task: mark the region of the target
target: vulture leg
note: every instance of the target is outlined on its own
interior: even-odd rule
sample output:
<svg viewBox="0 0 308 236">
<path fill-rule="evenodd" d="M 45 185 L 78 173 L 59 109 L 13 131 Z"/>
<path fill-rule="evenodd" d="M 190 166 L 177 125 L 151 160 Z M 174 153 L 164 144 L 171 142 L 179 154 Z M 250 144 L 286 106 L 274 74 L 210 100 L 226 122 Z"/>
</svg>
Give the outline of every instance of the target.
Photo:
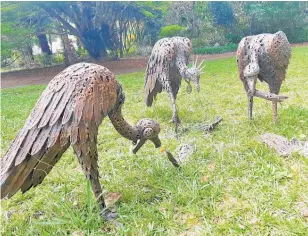
<svg viewBox="0 0 308 236">
<path fill-rule="evenodd" d="M 278 116 L 277 113 L 278 115 L 277 110 L 277 101 L 272 101 L 273 118 L 275 124 L 276 124 L 278 120 Z"/>
<path fill-rule="evenodd" d="M 248 96 L 248 115 L 250 120 L 252 120 L 253 114 L 253 96 Z"/>
<path fill-rule="evenodd" d="M 94 143 L 76 143 L 73 147 L 73 148 L 77 155 L 78 159 L 83 171 L 90 182 L 92 190 L 99 206 L 100 212 L 105 220 L 109 220 L 116 217 L 116 213 L 111 212 L 110 210 L 106 208 L 106 206 L 102 191 L 102 188 L 99 181 L 99 174 L 97 160 L 98 160 L 98 156 L 96 147 L 96 143 L 92 142 Z"/>
<path fill-rule="evenodd" d="M 177 110 L 175 101 L 175 97 L 171 90 L 169 91 L 168 89 L 168 95 L 170 99 L 172 106 L 172 121 L 175 125 L 175 131 L 176 135 L 178 132 L 178 128 L 180 123 L 181 123 L 177 113 Z"/>
<path fill-rule="evenodd" d="M 248 116 L 250 120 L 252 120 L 253 114 L 253 97 L 256 90 L 256 84 L 254 80 L 250 80 L 251 83 L 249 84 L 247 80 L 247 78 L 246 77 L 243 83 L 247 96 L 248 100 Z"/>
<path fill-rule="evenodd" d="M 269 84 L 270 93 L 277 95 L 279 94 L 282 82 L 285 76 L 285 74 L 279 70 L 276 71 L 276 76 L 272 78 L 268 84 Z M 277 107 L 278 101 L 273 100 L 272 102 L 273 118 L 275 124 L 276 124 L 278 120 L 278 116 Z"/>
</svg>

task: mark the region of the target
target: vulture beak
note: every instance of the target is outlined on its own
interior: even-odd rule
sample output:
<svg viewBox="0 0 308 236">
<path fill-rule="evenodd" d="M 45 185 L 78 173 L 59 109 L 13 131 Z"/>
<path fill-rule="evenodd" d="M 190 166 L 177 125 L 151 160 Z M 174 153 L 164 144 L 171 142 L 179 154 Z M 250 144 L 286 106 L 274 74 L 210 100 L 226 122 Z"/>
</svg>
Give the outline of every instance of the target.
<svg viewBox="0 0 308 236">
<path fill-rule="evenodd" d="M 138 141 L 140 142 L 138 142 L 133 150 L 133 152 L 135 155 L 138 151 L 144 144 L 147 140 L 148 139 L 143 138 Z M 153 143 L 155 146 L 155 148 L 159 148 L 161 146 L 161 142 L 159 138 L 160 137 L 156 137 L 152 139 L 150 139 Z"/>
<path fill-rule="evenodd" d="M 161 142 L 158 136 L 150 140 L 154 143 L 155 147 L 156 148 L 162 147 L 161 146 Z"/>
<path fill-rule="evenodd" d="M 253 76 L 250 76 L 246 78 L 248 88 L 247 95 L 250 96 L 254 96 L 256 89 L 256 85 L 257 77 Z"/>
<path fill-rule="evenodd" d="M 141 148 L 146 141 L 146 139 L 140 139 L 135 148 L 133 149 L 133 153 L 136 154 L 140 148 Z"/>
</svg>

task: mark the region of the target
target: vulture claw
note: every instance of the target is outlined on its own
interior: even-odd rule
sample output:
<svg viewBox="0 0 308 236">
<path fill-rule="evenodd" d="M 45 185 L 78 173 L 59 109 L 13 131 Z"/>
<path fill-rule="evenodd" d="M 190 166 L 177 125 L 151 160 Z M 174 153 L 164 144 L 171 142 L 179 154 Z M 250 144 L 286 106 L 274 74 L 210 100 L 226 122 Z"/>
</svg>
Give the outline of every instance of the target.
<svg viewBox="0 0 308 236">
<path fill-rule="evenodd" d="M 110 208 L 105 208 L 101 213 L 102 216 L 105 221 L 111 221 L 116 219 L 117 217 L 117 215 L 116 208 L 114 207 Z"/>
</svg>

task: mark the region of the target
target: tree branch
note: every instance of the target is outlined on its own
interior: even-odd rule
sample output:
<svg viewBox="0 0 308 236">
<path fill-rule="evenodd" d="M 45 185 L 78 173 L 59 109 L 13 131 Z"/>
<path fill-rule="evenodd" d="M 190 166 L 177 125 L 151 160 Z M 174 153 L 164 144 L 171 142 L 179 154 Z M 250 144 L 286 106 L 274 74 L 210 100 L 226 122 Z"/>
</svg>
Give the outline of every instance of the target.
<svg viewBox="0 0 308 236">
<path fill-rule="evenodd" d="M 77 29 L 75 28 L 59 15 L 53 11 L 54 10 L 48 9 L 48 10 L 44 8 L 44 11 L 52 17 L 56 18 L 60 23 L 62 23 L 65 28 L 70 31 L 71 34 L 74 35 L 78 36 L 80 35 Z"/>
</svg>

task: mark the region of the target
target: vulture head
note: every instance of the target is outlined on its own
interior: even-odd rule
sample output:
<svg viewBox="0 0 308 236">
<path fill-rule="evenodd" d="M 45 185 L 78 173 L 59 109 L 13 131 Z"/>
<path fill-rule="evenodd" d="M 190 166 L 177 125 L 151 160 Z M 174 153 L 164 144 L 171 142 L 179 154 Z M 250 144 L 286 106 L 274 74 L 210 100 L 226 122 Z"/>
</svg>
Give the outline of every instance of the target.
<svg viewBox="0 0 308 236">
<path fill-rule="evenodd" d="M 155 121 L 147 118 L 143 119 L 142 119 L 137 122 L 136 126 L 139 132 L 139 134 L 137 142 L 133 142 L 134 145 L 136 145 L 133 150 L 133 153 L 136 154 L 138 150 L 142 147 L 144 143 L 148 140 L 152 141 L 155 146 L 155 148 L 159 148 L 161 146 L 161 142 L 158 136 L 159 132 L 160 132 L 160 128 L 159 124 Z"/>
</svg>

